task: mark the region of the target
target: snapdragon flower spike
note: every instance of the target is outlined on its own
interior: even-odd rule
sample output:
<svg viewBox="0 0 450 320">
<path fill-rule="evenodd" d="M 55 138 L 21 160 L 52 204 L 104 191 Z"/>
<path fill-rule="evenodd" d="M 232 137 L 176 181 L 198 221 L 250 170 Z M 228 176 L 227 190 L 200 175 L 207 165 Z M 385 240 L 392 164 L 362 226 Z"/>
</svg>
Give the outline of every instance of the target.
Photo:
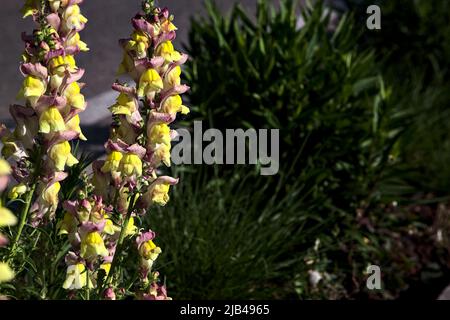
<svg viewBox="0 0 450 320">
<path fill-rule="evenodd" d="M 89 285 L 91 289 L 97 286 L 99 270 L 103 270 L 107 276 L 108 275 L 116 248 L 117 241 L 121 229 L 114 224 L 112 217 L 112 208 L 104 205 L 102 197 L 94 195 L 86 199 L 71 201 L 65 201 L 63 205 L 64 213 L 64 217 L 57 225 L 59 235 L 67 235 L 69 241 L 72 247 L 72 251 L 66 256 L 67 270 L 67 277 L 66 281 L 63 285 L 64 288 L 70 290 L 77 290 L 87 287 L 86 273 L 84 279 L 79 275 L 87 270 L 93 271 L 89 278 L 91 282 Z M 128 237 L 136 235 L 138 231 L 134 223 L 134 218 L 131 218 L 124 236 Z"/>
<path fill-rule="evenodd" d="M 16 124 L 14 132 L 3 130 L 1 134 L 3 145 L 2 153 L 5 158 L 12 158 L 13 166 L 13 175 L 18 182 L 26 187 L 36 184 L 39 195 L 31 209 L 34 226 L 50 220 L 53 216 L 58 205 L 59 182 L 66 177 L 64 171 L 79 162 L 72 154 L 70 141 L 74 139 L 86 139 L 80 129 L 79 113 L 86 108 L 85 97 L 80 93 L 84 85 L 79 82 L 85 71 L 76 66 L 75 55 L 82 51 L 89 51 L 88 47 L 80 38 L 79 32 L 83 29 L 87 20 L 81 13 L 79 5 L 83 0 L 27 0 L 22 10 L 24 17 L 31 16 L 38 26 L 32 35 L 22 35 L 25 45 L 20 70 L 24 77 L 24 81 L 17 98 L 23 101 L 23 105 L 16 104 L 11 106 L 10 112 Z"/>
<path fill-rule="evenodd" d="M 122 63 L 119 69 L 119 74 L 128 74 L 135 82 L 137 86 L 133 87 L 119 83 L 113 84 L 112 88 L 119 93 L 115 104 L 110 107 L 114 121 L 111 130 L 110 141 L 105 145 L 108 153 L 106 161 L 94 165 L 96 192 L 111 199 L 114 194 L 106 194 L 107 185 L 114 185 L 117 189 L 131 173 L 118 168 L 140 167 L 136 158 L 133 165 L 127 148 L 138 145 L 145 149 L 145 156 L 137 155 L 142 163 L 142 170 L 133 171 L 135 180 L 144 179 L 148 185 L 157 179 L 156 170 L 161 165 L 170 166 L 171 142 L 176 135 L 175 131 L 170 129 L 170 124 L 176 120 L 178 114 L 189 114 L 189 108 L 183 105 L 181 95 L 187 91 L 190 87 L 181 84 L 181 65 L 187 61 L 187 55 L 176 51 L 172 42 L 176 36 L 176 28 L 169 13 L 168 9 L 149 7 L 146 13 L 137 14 L 132 20 L 133 31 L 129 39 L 120 40 L 120 44 L 124 50 Z M 168 202 L 154 198 L 147 201 L 139 201 L 141 205 L 159 204 L 163 205 Z M 122 146 L 120 148 L 110 148 L 114 144 Z M 175 183 L 171 183 L 164 186 L 169 186 Z"/>
<path fill-rule="evenodd" d="M 170 154 L 172 141 L 176 136 L 176 132 L 169 127 L 177 118 L 179 114 L 189 114 L 189 108 L 184 105 L 181 95 L 189 90 L 189 87 L 181 83 L 181 66 L 187 61 L 188 56 L 176 50 L 172 42 L 176 37 L 176 27 L 168 10 L 154 7 L 153 1 L 143 0 L 143 12 L 136 15 L 132 20 L 133 31 L 128 39 L 123 39 L 119 41 L 123 51 L 123 59 L 118 71 L 119 75 L 126 75 L 134 80 L 134 85 L 118 82 L 111 87 L 118 93 L 116 101 L 109 109 L 112 113 L 113 121 L 109 139 L 105 145 L 107 159 L 94 162 L 92 183 L 94 187 L 94 193 L 112 205 L 119 217 L 119 224 L 123 226 L 129 217 L 144 213 L 153 205 L 165 206 L 169 200 L 169 188 L 178 183 L 178 179 L 166 176 L 158 177 L 158 168 L 163 165 L 169 167 L 171 163 Z M 152 271 L 153 264 L 162 251 L 153 241 L 154 233 L 150 231 L 138 235 L 137 246 L 140 257 L 140 263 L 142 290 L 147 293 L 141 298 L 167 298 L 164 287 L 157 287 L 156 273 Z M 112 294 L 110 286 L 104 296 Z M 126 230 L 122 230 L 121 234 L 128 234 Z M 113 256 L 113 269 L 115 260 Z"/>
</svg>

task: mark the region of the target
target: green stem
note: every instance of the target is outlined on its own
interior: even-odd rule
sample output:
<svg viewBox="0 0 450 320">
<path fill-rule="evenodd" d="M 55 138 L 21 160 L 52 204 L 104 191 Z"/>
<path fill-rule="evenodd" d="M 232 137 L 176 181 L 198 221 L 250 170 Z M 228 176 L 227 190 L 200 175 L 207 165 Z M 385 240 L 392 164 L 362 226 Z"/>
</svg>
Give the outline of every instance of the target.
<svg viewBox="0 0 450 320">
<path fill-rule="evenodd" d="M 25 203 L 22 209 L 20 216 L 20 220 L 17 233 L 12 243 L 11 250 L 11 254 L 8 260 L 8 261 L 14 259 L 19 241 L 25 225 L 27 221 L 29 212 L 31 205 L 32 200 L 35 192 L 36 187 L 36 183 L 35 183 L 33 184 L 32 184 L 31 188 L 27 194 L 25 201 Z"/>
<path fill-rule="evenodd" d="M 89 280 L 90 280 L 89 275 L 89 268 L 86 268 L 86 300 L 90 300 L 90 295 Z"/>
<path fill-rule="evenodd" d="M 154 4 L 154 0 L 143 0 L 142 3 L 142 8 L 144 12 L 146 15 L 150 15 L 154 10 L 155 8 Z"/>
<path fill-rule="evenodd" d="M 102 294 L 105 287 L 112 279 L 115 270 L 119 262 L 123 245 L 125 239 L 126 233 L 130 220 L 137 198 L 137 194 L 133 194 L 130 200 L 128 210 L 120 232 L 119 238 L 116 246 L 116 250 L 112 261 L 110 270 L 102 287 L 100 294 Z"/>
</svg>

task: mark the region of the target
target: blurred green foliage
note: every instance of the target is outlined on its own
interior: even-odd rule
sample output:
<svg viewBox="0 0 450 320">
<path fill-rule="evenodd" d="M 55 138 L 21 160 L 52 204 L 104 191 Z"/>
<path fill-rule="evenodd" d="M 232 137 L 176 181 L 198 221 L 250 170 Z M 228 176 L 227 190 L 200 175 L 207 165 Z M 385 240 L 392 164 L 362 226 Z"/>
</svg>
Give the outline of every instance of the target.
<svg viewBox="0 0 450 320">
<path fill-rule="evenodd" d="M 304 255 L 298 250 L 300 242 L 313 237 L 316 228 L 306 228 L 311 219 L 325 220 L 304 211 L 300 199 L 301 187 L 286 195 L 281 190 L 268 193 L 268 186 L 263 180 L 255 179 L 255 173 L 239 169 L 234 174 L 213 178 L 205 171 L 185 172 L 179 175 L 183 183 L 174 189 L 170 206 L 150 212 L 150 225 L 154 227 L 164 252 L 158 260 L 159 268 L 167 277 L 167 283 L 172 295 L 178 299 L 259 299 L 295 297 L 292 278 L 292 270 L 298 266 L 305 267 L 302 259 Z M 247 189 L 251 180 L 254 187 L 251 192 Z M 283 178 L 277 182 L 283 184 Z"/>
<path fill-rule="evenodd" d="M 323 196 L 324 205 L 356 209 L 361 199 L 377 195 L 371 192 L 389 161 L 389 154 L 401 127 L 387 127 L 385 119 L 388 113 L 386 101 L 390 94 L 376 68 L 373 51 L 357 51 L 358 29 L 351 16 L 344 16 L 335 30 L 331 30 L 330 16 L 320 3 L 313 8 L 306 8 L 303 12 L 305 23 L 302 28 L 298 28 L 298 8 L 295 1 L 281 1 L 279 10 L 269 7 L 267 0 L 259 2 L 256 22 L 237 5 L 229 17 L 223 17 L 211 2 L 207 2 L 209 17 L 193 22 L 188 51 L 193 59 L 188 69 L 188 81 L 192 86 L 190 101 L 199 118 L 206 119 L 208 125 L 219 129 L 248 127 L 259 128 L 276 128 L 281 130 L 281 162 L 294 165 L 293 180 L 307 172 L 308 179 L 302 181 L 315 194 L 313 198 Z"/>
<path fill-rule="evenodd" d="M 217 128 L 279 128 L 281 136 L 281 170 L 279 175 L 269 178 L 252 175 L 246 167 L 197 168 L 183 176 L 182 185 L 175 192 L 169 207 L 152 215 L 152 225 L 157 226 L 166 251 L 161 261 L 161 270 L 168 275 L 168 286 L 177 297 L 210 299 L 229 298 L 395 298 L 414 281 L 424 281 L 424 272 L 438 278 L 445 276 L 448 251 L 435 244 L 432 235 L 439 212 L 432 197 L 423 198 L 429 191 L 448 196 L 447 172 L 440 178 L 432 176 L 444 171 L 448 130 L 435 125 L 448 110 L 445 104 L 449 101 L 443 85 L 446 80 L 445 42 L 446 29 L 441 29 L 425 47 L 419 46 L 420 40 L 403 44 L 399 31 L 423 36 L 436 31 L 425 12 L 430 8 L 419 1 L 404 10 L 413 12 L 421 6 L 423 13 L 383 15 L 383 26 L 398 26 L 399 32 L 386 31 L 368 34 L 365 29 L 365 7 L 361 3 L 339 17 L 338 23 L 322 3 L 300 9 L 296 1 L 282 0 L 279 8 L 270 7 L 269 1 L 259 1 L 256 18 L 236 6 L 228 16 L 223 16 L 211 2 L 207 0 L 208 17 L 194 19 L 189 39 L 188 51 L 192 59 L 187 68 L 187 81 L 192 87 L 189 98 L 194 111 L 193 119 L 202 119 L 205 126 Z M 383 291 L 367 292 L 365 270 L 368 264 L 381 265 L 383 272 Z M 316 287 L 310 283 L 309 272 L 313 270 L 319 271 L 324 278 Z M 416 29 L 405 30 L 402 21 L 413 17 L 419 19 Z M 300 12 L 304 20 L 301 27 L 298 19 Z M 383 43 L 384 32 L 390 38 Z"/>
<path fill-rule="evenodd" d="M 396 88 L 392 101 L 398 113 L 402 114 L 406 129 L 399 143 L 403 163 L 409 170 L 405 179 L 418 190 L 427 190 L 446 196 L 450 188 L 450 169 L 448 165 L 450 158 L 450 124 L 447 120 L 449 115 L 450 90 L 450 34 L 450 2 L 438 0 L 418 0 L 414 1 L 404 0 L 397 1 L 347 0 L 348 9 L 360 19 L 359 23 L 364 25 L 365 11 L 369 4 L 378 4 L 382 10 L 382 29 L 375 32 L 365 32 L 357 45 L 363 50 L 373 48 L 377 54 L 377 59 L 386 81 Z"/>
</svg>

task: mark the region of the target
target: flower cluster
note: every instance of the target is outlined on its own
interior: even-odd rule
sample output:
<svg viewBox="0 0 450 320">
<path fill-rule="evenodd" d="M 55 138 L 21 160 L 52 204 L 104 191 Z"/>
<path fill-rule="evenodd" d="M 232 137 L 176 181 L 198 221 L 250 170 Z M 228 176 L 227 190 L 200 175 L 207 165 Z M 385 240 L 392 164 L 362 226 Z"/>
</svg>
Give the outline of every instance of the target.
<svg viewBox="0 0 450 320">
<path fill-rule="evenodd" d="M 122 200 L 134 192 L 142 192 L 138 206 L 144 210 L 153 204 L 165 205 L 169 199 L 168 193 L 171 185 L 176 184 L 177 180 L 167 177 L 157 178 L 156 169 L 163 164 L 169 168 L 171 164 L 170 156 L 171 142 L 177 133 L 168 126 L 175 120 L 178 113 L 187 114 L 190 110 L 183 104 L 181 95 L 190 88 L 181 84 L 181 65 L 186 62 L 188 56 L 175 50 L 172 42 L 176 36 L 176 28 L 167 9 L 154 8 L 148 1 L 144 1 L 145 14 L 139 14 L 131 20 L 134 30 L 130 37 L 120 41 L 124 51 L 123 60 L 119 69 L 119 74 L 127 74 L 136 82 L 136 88 L 120 83 L 115 83 L 112 88 L 119 92 L 116 103 L 110 107 L 113 118 L 110 139 L 106 145 L 108 155 L 106 160 L 95 164 L 94 169 L 95 174 L 93 182 L 96 188 L 96 193 L 111 201 L 117 198 Z M 125 214 L 127 206 L 120 206 Z"/>
<path fill-rule="evenodd" d="M 134 223 L 136 218 L 143 214 L 154 204 L 164 206 L 169 200 L 169 192 L 170 186 L 177 184 L 179 180 L 168 176 L 158 176 L 158 169 L 161 165 L 170 166 L 171 141 L 177 135 L 169 126 L 176 118 L 178 113 L 187 114 L 190 110 L 183 105 L 181 95 L 190 88 L 181 84 L 181 65 L 186 62 L 187 56 L 175 50 L 172 42 L 176 36 L 174 24 L 168 10 L 154 7 L 152 1 L 144 0 L 143 11 L 132 19 L 134 30 L 130 38 L 119 41 L 125 53 L 118 73 L 129 75 L 135 82 L 137 86 L 130 86 L 125 83 L 113 83 L 113 89 L 119 93 L 115 104 L 110 107 L 113 119 L 110 136 L 105 145 L 107 155 L 105 160 L 95 161 L 92 166 L 93 175 L 91 180 L 92 194 L 86 194 L 82 200 L 68 201 L 64 204 L 65 214 L 64 220 L 59 224 L 59 233 L 68 235 L 72 248 L 66 258 L 68 269 L 64 288 L 72 290 L 94 287 L 99 288 L 103 298 L 114 299 L 123 292 L 118 283 L 114 281 L 115 273 L 125 249 L 130 249 L 124 247 L 126 239 L 136 236 L 135 252 L 139 255 L 140 292 L 137 298 L 163 300 L 168 299 L 165 288 L 159 281 L 159 274 L 152 271 L 154 262 L 162 251 L 154 242 L 155 233 L 151 231 L 143 232 L 137 229 Z"/>
<path fill-rule="evenodd" d="M 121 229 L 113 223 L 112 216 L 112 208 L 104 205 L 101 197 L 95 196 L 89 198 L 75 201 L 66 201 L 64 204 L 65 214 L 63 219 L 58 224 L 59 235 L 67 235 L 72 247 L 72 251 L 66 256 L 67 270 L 67 278 L 63 285 L 64 289 L 74 290 L 81 289 L 89 285 L 90 289 L 96 287 L 100 276 L 108 276 L 111 266 L 112 258 L 114 254 Z M 125 237 L 132 236 L 137 233 L 137 229 L 134 225 L 134 220 L 131 218 L 125 232 Z"/>
<path fill-rule="evenodd" d="M 17 223 L 17 219 L 15 215 L 11 211 L 4 207 L 0 203 L 0 228 L 14 225 Z M 0 159 L 0 192 L 3 192 L 7 186 L 10 173 L 11 175 L 11 167 L 4 159 Z M 0 283 L 3 282 L 10 281 L 14 277 L 14 273 L 11 269 L 7 263 L 0 262 Z M 0 233 L 0 248 L 5 246 L 8 242 L 8 240 L 5 236 Z"/>
<path fill-rule="evenodd" d="M 9 190 L 8 196 L 0 198 L 0 227 L 11 226 L 18 222 L 16 216 L 3 206 L 2 199 L 10 199 L 7 205 L 20 212 L 19 224 L 6 259 L 17 271 L 16 278 L 21 274 L 20 265 L 14 263 L 20 245 L 20 237 L 27 223 L 52 234 L 71 245 L 62 247 L 60 258 L 65 254 L 66 278 L 61 287 L 69 291 L 69 297 L 79 296 L 89 299 L 91 292 L 96 298 L 115 299 L 131 295 L 124 283 L 131 280 L 135 297 L 147 300 L 168 300 L 167 291 L 152 266 L 163 250 L 154 242 L 156 235 L 153 231 L 144 231 L 135 225 L 153 204 L 163 206 L 169 201 L 169 187 L 178 184 L 178 179 L 160 174 L 161 166 L 171 166 L 171 142 L 177 133 L 169 127 L 179 113 L 186 114 L 190 111 L 184 104 L 181 97 L 189 88 L 181 83 L 181 65 L 186 62 L 187 56 L 175 50 L 172 42 L 176 36 L 176 29 L 168 10 L 155 7 L 152 0 L 143 0 L 143 12 L 131 19 L 134 30 L 129 39 L 119 41 L 125 51 L 119 73 L 129 75 L 136 82 L 135 87 L 119 81 L 112 86 L 119 93 L 115 104 L 110 107 L 113 119 L 110 136 L 105 145 L 106 159 L 93 162 L 91 179 L 85 172 L 74 184 L 71 178 L 66 180 L 70 192 L 64 192 L 65 201 L 59 199 L 61 184 L 68 176 L 68 168 L 78 163 L 78 159 L 73 156 L 70 142 L 75 139 L 86 139 L 81 131 L 79 113 L 86 108 L 85 98 L 81 93 L 84 70 L 76 67 L 75 54 L 88 49 L 79 34 L 87 21 L 80 11 L 81 0 L 27 0 L 22 10 L 24 17 L 31 16 L 38 26 L 31 36 L 24 35 L 25 48 L 20 69 L 25 79 L 17 98 L 24 103 L 11 106 L 10 111 L 16 123 L 15 129 L 11 132 L 4 126 L 0 126 L 2 154 L 8 161 L 0 159 L 0 193 L 6 189 L 10 173 L 17 182 Z M 8 264 L 1 262 L 0 267 L 0 282 L 10 280 L 15 275 Z M 134 257 L 135 264 L 120 265 L 123 256 Z M 7 238 L 0 233 L 0 247 L 7 245 Z M 139 275 L 139 282 L 131 278 L 131 274 Z M 39 239 L 33 239 L 34 247 L 40 244 Z M 57 216 L 55 224 L 46 224 Z"/>
<path fill-rule="evenodd" d="M 67 177 L 65 169 L 79 162 L 72 154 L 70 141 L 77 138 L 85 139 L 80 128 L 79 113 L 86 108 L 85 98 L 81 93 L 83 84 L 79 82 L 85 71 L 76 66 L 75 55 L 81 51 L 88 51 L 86 44 L 80 40 L 79 32 L 83 29 L 87 20 L 80 12 L 79 5 L 83 0 L 27 0 L 22 10 L 24 17 L 31 16 L 38 26 L 31 36 L 24 35 L 25 49 L 20 70 L 25 77 L 17 99 L 24 101 L 22 105 L 11 105 L 10 112 L 16 123 L 15 131 L 9 132 L 4 126 L 1 131 L 3 146 L 2 155 L 13 163 L 13 175 L 18 183 L 9 194 L 13 199 L 18 198 L 27 193 L 31 193 L 30 202 L 35 190 L 38 195 L 30 209 L 33 225 L 38 225 L 53 218 L 58 204 L 58 196 L 61 181 Z"/>
</svg>

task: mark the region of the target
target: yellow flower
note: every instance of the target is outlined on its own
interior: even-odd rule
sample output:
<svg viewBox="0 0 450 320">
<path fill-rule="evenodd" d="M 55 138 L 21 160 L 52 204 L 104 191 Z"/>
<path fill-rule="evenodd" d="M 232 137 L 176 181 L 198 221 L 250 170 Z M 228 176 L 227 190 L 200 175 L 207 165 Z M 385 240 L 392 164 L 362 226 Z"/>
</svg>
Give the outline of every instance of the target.
<svg viewBox="0 0 450 320">
<path fill-rule="evenodd" d="M 91 216 L 92 206 L 90 202 L 87 203 L 77 210 L 77 214 L 78 218 L 81 222 L 86 222 L 90 220 Z"/>
<path fill-rule="evenodd" d="M 150 198 L 151 202 L 159 205 L 164 206 L 167 204 L 170 199 L 169 195 L 170 185 L 166 183 L 162 183 L 151 187 L 148 192 L 149 193 L 145 196 Z"/>
<path fill-rule="evenodd" d="M 17 199 L 27 192 L 27 187 L 25 184 L 21 183 L 10 189 L 8 196 L 11 200 Z"/>
<path fill-rule="evenodd" d="M 14 277 L 14 273 L 12 269 L 5 263 L 0 263 L 0 283 L 9 281 L 13 279 Z"/>
<path fill-rule="evenodd" d="M 109 108 L 113 115 L 125 115 L 130 116 L 135 112 L 137 108 L 135 99 L 124 93 L 120 93 L 117 99 L 115 104 Z"/>
<path fill-rule="evenodd" d="M 57 228 L 59 230 L 58 235 L 62 235 L 71 233 L 77 227 L 78 223 L 77 219 L 70 213 L 66 212 L 64 216 L 63 220 L 58 223 Z"/>
<path fill-rule="evenodd" d="M 72 55 L 67 55 L 65 56 L 58 56 L 53 58 L 49 61 L 48 68 L 50 72 L 51 76 L 50 81 L 50 85 L 52 89 L 58 89 L 61 85 L 65 76 L 66 76 L 65 71 L 74 72 L 77 70 L 75 59 Z"/>
<path fill-rule="evenodd" d="M 130 176 L 134 175 L 138 176 L 138 177 L 142 175 L 142 162 L 140 158 L 137 155 L 133 154 L 125 154 L 122 159 L 120 163 L 120 167 L 119 171 L 126 176 Z"/>
<path fill-rule="evenodd" d="M 109 192 L 111 191 L 110 184 L 110 176 L 109 176 L 101 171 L 101 168 L 96 168 L 96 169 L 93 174 L 92 180 L 91 180 L 93 185 L 95 189 L 95 194 L 102 196 L 103 199 L 107 200 L 109 197 Z"/>
<path fill-rule="evenodd" d="M 51 8 L 52 8 L 53 12 L 55 12 L 60 8 L 61 4 L 61 1 L 63 0 L 49 0 Z"/>
<path fill-rule="evenodd" d="M 40 97 L 45 93 L 46 89 L 46 85 L 44 81 L 36 77 L 32 76 L 27 76 L 24 80 L 22 87 L 17 97 L 17 99 L 25 99 L 30 102 L 32 106 L 36 105 L 37 102 Z"/>
<path fill-rule="evenodd" d="M 5 176 L 10 175 L 12 171 L 10 166 L 8 162 L 6 160 L 2 159 L 0 159 L 0 176 Z"/>
<path fill-rule="evenodd" d="M 137 136 L 138 138 L 138 133 L 136 133 L 135 128 L 125 119 L 120 119 L 120 123 L 119 127 L 114 127 L 112 131 L 112 138 L 115 139 L 119 139 L 130 145 L 134 143 L 135 143 Z"/>
<path fill-rule="evenodd" d="M 85 52 L 85 51 L 89 51 L 89 48 L 88 48 L 86 43 L 82 41 L 81 40 L 80 35 L 79 33 L 75 33 L 74 35 L 69 38 L 66 42 L 66 46 L 77 46 L 81 52 L 82 51 Z"/>
<path fill-rule="evenodd" d="M 156 70 L 154 69 L 149 69 L 143 73 L 140 78 L 138 92 L 138 96 L 141 97 L 147 96 L 147 98 L 149 98 L 157 92 L 163 89 L 163 82 L 160 76 Z"/>
<path fill-rule="evenodd" d="M 106 215 L 104 215 L 104 217 L 105 221 L 106 221 L 104 230 L 102 231 L 106 234 L 110 235 L 114 235 L 118 229 L 114 224 L 112 220 Z"/>
<path fill-rule="evenodd" d="M 66 70 L 72 73 L 77 70 L 75 59 L 71 54 L 66 56 L 59 56 L 52 58 L 49 62 L 49 70 L 51 75 L 50 80 L 50 86 L 53 90 L 57 90 L 61 86 L 65 76 L 66 76 Z"/>
<path fill-rule="evenodd" d="M 68 141 L 63 141 L 63 142 L 53 145 L 49 151 L 49 157 L 53 160 L 55 167 L 58 171 L 64 171 L 65 165 L 71 167 L 79 162 L 71 153 L 71 147 Z"/>
<path fill-rule="evenodd" d="M 107 157 L 107 158 L 101 170 L 103 173 L 112 172 L 117 172 L 119 168 L 121 160 L 122 160 L 123 156 L 119 151 L 112 151 Z"/>
<path fill-rule="evenodd" d="M 189 108 L 188 108 L 182 104 L 182 99 L 180 95 L 173 95 L 175 96 L 171 96 L 165 100 L 161 108 L 164 113 L 175 114 L 180 111 L 182 114 L 187 114 L 190 112 Z"/>
<path fill-rule="evenodd" d="M 111 263 L 107 262 L 105 263 L 104 263 L 100 265 L 100 269 L 104 270 L 106 274 L 106 277 L 109 273 L 111 268 Z"/>
<path fill-rule="evenodd" d="M 139 229 L 135 226 L 134 217 L 130 217 L 128 225 L 126 230 L 125 231 L 125 237 L 130 236 L 132 236 L 136 234 L 138 230 Z"/>
<path fill-rule="evenodd" d="M 16 127 L 12 135 L 7 135 L 2 139 L 5 144 L 9 141 L 4 141 L 9 139 L 10 142 L 21 142 L 23 149 L 28 150 L 33 149 L 35 145 L 35 139 L 37 135 L 39 123 L 36 120 L 34 114 L 33 116 L 21 117 L 16 117 Z"/>
<path fill-rule="evenodd" d="M 67 7 L 62 16 L 63 20 L 62 22 L 63 28 L 65 31 L 69 31 L 74 29 L 79 30 L 80 30 L 83 25 L 88 22 L 87 18 L 82 15 L 81 12 L 80 7 L 77 5 L 72 5 L 68 7 Z"/>
<path fill-rule="evenodd" d="M 169 71 L 165 77 L 164 78 L 164 89 L 168 89 L 181 84 L 181 68 L 180 66 L 176 66 L 176 67 Z"/>
<path fill-rule="evenodd" d="M 63 288 L 67 290 L 76 290 L 84 288 L 88 285 L 90 289 L 94 286 L 89 278 L 89 285 L 86 272 L 86 268 L 84 264 L 79 263 L 77 264 L 68 266 L 66 277 L 66 279 L 63 284 Z"/>
<path fill-rule="evenodd" d="M 0 227 L 11 226 L 15 225 L 17 222 L 17 218 L 9 209 L 2 207 L 0 207 Z"/>
<path fill-rule="evenodd" d="M 170 144 L 169 146 L 165 144 L 156 144 L 156 146 L 154 150 L 154 155 L 156 158 L 157 165 L 158 164 L 162 161 L 167 167 L 171 167 L 171 148 Z"/>
<path fill-rule="evenodd" d="M 2 155 L 4 158 L 8 158 L 20 152 L 21 150 L 18 146 L 14 141 L 6 140 L 3 141 Z"/>
<path fill-rule="evenodd" d="M 56 182 L 45 188 L 41 196 L 43 201 L 50 206 L 54 208 L 56 208 L 58 204 L 58 194 L 60 190 L 61 186 L 59 182 Z"/>
<path fill-rule="evenodd" d="M 166 32 L 175 31 L 179 29 L 169 20 L 165 20 L 161 25 L 161 29 L 165 31 Z"/>
<path fill-rule="evenodd" d="M 96 259 L 99 255 L 103 257 L 110 255 L 104 244 L 104 242 L 101 236 L 98 232 L 91 232 L 84 236 L 81 242 L 81 249 L 80 253 L 81 257 L 91 261 Z"/>
<path fill-rule="evenodd" d="M 63 76 L 65 71 L 67 70 L 71 72 L 77 71 L 76 70 L 76 62 L 74 56 L 70 55 L 66 55 L 64 56 L 59 56 L 52 58 L 49 62 L 49 69 L 51 70 L 52 74 L 58 74 Z"/>
<path fill-rule="evenodd" d="M 137 55 L 137 58 L 140 59 L 145 58 L 147 55 L 147 49 L 149 48 L 150 44 L 150 39 L 141 31 L 135 31 L 132 35 L 125 48 L 126 50 L 131 51 L 135 51 Z"/>
<path fill-rule="evenodd" d="M 149 46 L 150 40 L 146 34 L 144 32 L 140 31 L 134 31 L 131 37 L 132 40 L 136 42 L 141 42 Z"/>
<path fill-rule="evenodd" d="M 64 120 L 60 113 L 56 107 L 49 107 L 46 111 L 41 114 L 39 121 L 39 132 L 44 133 L 50 133 L 64 131 L 66 127 Z"/>
<path fill-rule="evenodd" d="M 118 212 L 125 212 L 128 210 L 130 203 L 129 198 L 130 200 L 130 192 L 129 188 L 123 186 L 119 189 L 117 203 L 116 207 Z M 121 228 L 122 227 L 119 227 L 118 232 L 120 232 Z"/>
<path fill-rule="evenodd" d="M 155 261 L 161 253 L 162 251 L 160 247 L 156 246 L 156 244 L 151 240 L 144 242 L 139 248 L 139 252 L 142 258 L 146 260 L 150 260 Z"/>
<path fill-rule="evenodd" d="M 79 139 L 86 141 L 87 140 L 83 133 L 82 132 L 80 126 L 80 119 L 78 114 L 66 123 L 66 130 L 74 131 L 78 133 L 79 135 Z"/>
<path fill-rule="evenodd" d="M 124 52 L 123 58 L 121 63 L 117 72 L 117 75 L 121 75 L 129 72 L 133 70 L 134 66 L 134 61 L 127 52 Z"/>
<path fill-rule="evenodd" d="M 26 1 L 20 12 L 23 16 L 23 18 L 25 18 L 34 14 L 38 12 L 38 5 L 39 1 L 37 0 L 26 0 Z"/>
<path fill-rule="evenodd" d="M 9 180 L 9 176 L 11 173 L 11 168 L 8 162 L 3 159 L 0 159 L 0 192 L 2 192 L 7 188 Z M 8 149 L 3 149 L 2 152 L 3 152 Z"/>
<path fill-rule="evenodd" d="M 149 140 L 152 145 L 161 144 L 161 143 L 170 146 L 171 144 L 170 128 L 167 124 L 161 123 L 162 124 L 157 124 L 150 127 L 148 132 Z"/>
<path fill-rule="evenodd" d="M 139 248 L 139 253 L 142 257 L 141 261 L 141 265 L 148 270 L 152 270 L 151 269 L 155 261 L 162 252 L 161 248 L 155 245 L 155 243 L 151 240 L 148 241 L 143 243 Z"/>
<path fill-rule="evenodd" d="M 171 41 L 165 41 L 158 46 L 155 53 L 158 56 L 162 56 L 166 61 L 167 62 L 175 62 L 181 59 L 181 54 L 177 51 L 174 50 L 174 47 Z"/>
<path fill-rule="evenodd" d="M 9 180 L 9 176 L 11 173 L 11 166 L 10 168 L 8 161 L 7 163 L 4 159 L 0 159 L 0 192 L 4 191 L 8 185 Z M 7 144 L 4 149 L 3 147 L 2 152 L 3 154 L 8 153 L 9 153 L 13 150 L 8 150 L 9 146 Z"/>
<path fill-rule="evenodd" d="M 64 92 L 64 94 L 67 99 L 68 104 L 74 108 L 84 110 L 86 105 L 85 102 L 85 97 L 80 93 L 81 89 L 78 83 L 77 82 L 73 82 L 68 86 Z"/>
</svg>

